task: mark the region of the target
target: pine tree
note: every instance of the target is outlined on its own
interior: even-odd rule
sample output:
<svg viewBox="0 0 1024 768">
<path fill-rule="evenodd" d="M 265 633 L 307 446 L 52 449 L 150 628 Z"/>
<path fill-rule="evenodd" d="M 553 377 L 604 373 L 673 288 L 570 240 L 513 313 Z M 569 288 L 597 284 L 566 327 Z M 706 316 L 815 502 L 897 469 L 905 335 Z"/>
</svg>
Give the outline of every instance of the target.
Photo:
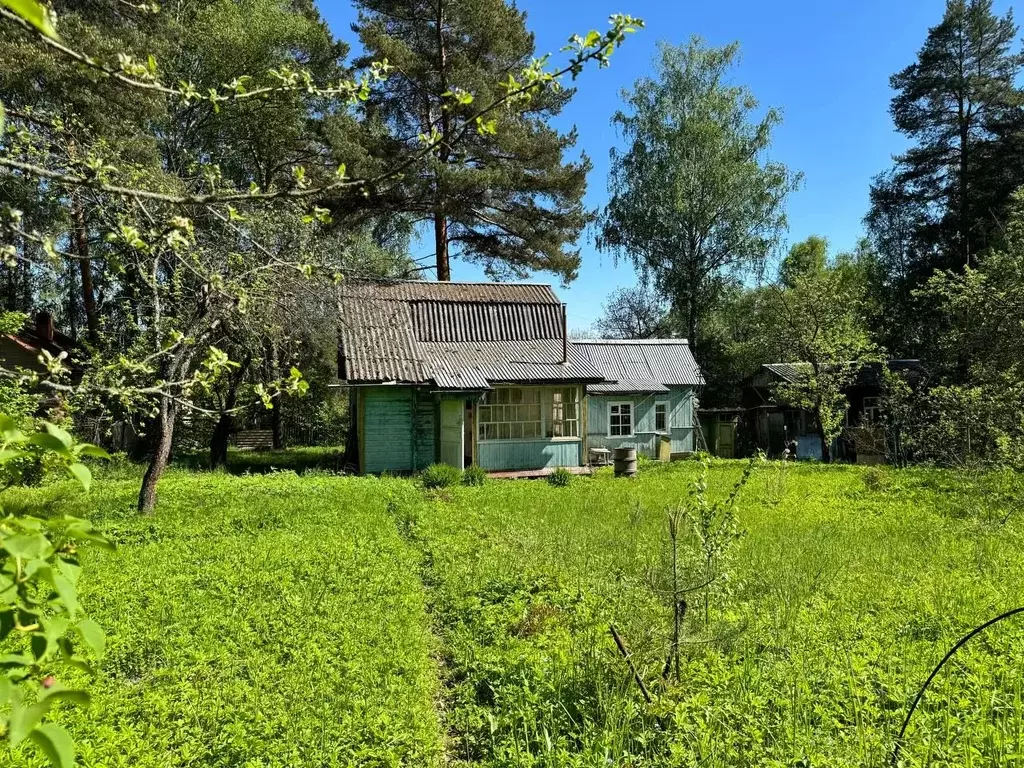
<svg viewBox="0 0 1024 768">
<path fill-rule="evenodd" d="M 451 256 L 482 265 L 491 276 L 517 275 L 537 270 L 551 272 L 569 281 L 575 277 L 580 263 L 579 251 L 570 247 L 592 218 L 582 205 L 590 160 L 567 161 L 564 156 L 576 143 L 575 131 L 561 134 L 548 124 L 572 97 L 573 90 L 543 89 L 526 102 L 494 112 L 474 126 L 466 123 L 479 109 L 503 95 L 500 84 L 530 66 L 535 53 L 534 37 L 527 31 L 525 13 L 501 0 L 356 0 L 360 18 L 354 27 L 366 51 L 358 66 L 385 59 L 395 67 L 387 81 L 366 103 L 367 118 L 387 131 L 382 150 L 393 156 L 411 156 L 435 130 L 443 140 L 432 157 L 409 170 L 403 190 L 381 198 L 381 203 L 433 227 L 437 279 L 451 280 Z"/>
<path fill-rule="evenodd" d="M 881 250 L 896 248 L 900 253 L 889 258 L 903 263 L 912 280 L 923 279 L 933 268 L 968 265 L 989 243 L 1012 189 L 1024 180 L 1024 176 L 1007 179 L 1007 172 L 1020 168 L 1020 162 L 1010 162 L 1020 123 L 1021 92 L 1014 86 L 1024 58 L 1011 50 L 1018 32 L 1010 11 L 1002 18 L 992 13 L 992 0 L 948 0 L 942 22 L 930 30 L 916 62 L 890 78 L 896 94 L 890 108 L 896 128 L 917 144 L 896 159 L 895 170 L 878 178 L 872 188 L 872 209 L 867 220 Z M 898 224 L 912 223 L 913 235 L 909 249 Z"/>
</svg>

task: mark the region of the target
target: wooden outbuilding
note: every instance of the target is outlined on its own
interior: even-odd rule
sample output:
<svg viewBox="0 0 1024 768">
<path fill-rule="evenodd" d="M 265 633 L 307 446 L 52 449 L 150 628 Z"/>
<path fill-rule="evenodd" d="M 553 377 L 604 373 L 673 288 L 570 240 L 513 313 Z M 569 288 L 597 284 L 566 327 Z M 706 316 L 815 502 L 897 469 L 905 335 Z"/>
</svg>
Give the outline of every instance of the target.
<svg viewBox="0 0 1024 768">
<path fill-rule="evenodd" d="M 632 448 L 651 458 L 666 460 L 693 452 L 696 444 L 694 408 L 697 390 L 704 385 L 704 379 L 686 339 L 598 340 L 585 339 L 574 342 L 580 351 L 604 376 L 604 381 L 587 385 L 587 440 L 590 450 Z"/>
</svg>

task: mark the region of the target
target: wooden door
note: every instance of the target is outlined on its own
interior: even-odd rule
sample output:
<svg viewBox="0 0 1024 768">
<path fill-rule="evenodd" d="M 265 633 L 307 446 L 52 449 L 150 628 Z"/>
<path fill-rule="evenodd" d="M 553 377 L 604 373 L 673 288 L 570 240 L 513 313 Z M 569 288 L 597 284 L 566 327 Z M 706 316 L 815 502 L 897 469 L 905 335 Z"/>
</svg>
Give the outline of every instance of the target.
<svg viewBox="0 0 1024 768">
<path fill-rule="evenodd" d="M 460 469 L 464 469 L 464 404 L 463 400 L 447 399 L 442 399 L 439 406 L 440 416 L 440 462 Z"/>
<path fill-rule="evenodd" d="M 728 458 L 735 458 L 735 447 L 736 425 L 733 421 L 722 421 L 717 424 L 717 431 L 716 452 L 719 457 Z"/>
</svg>

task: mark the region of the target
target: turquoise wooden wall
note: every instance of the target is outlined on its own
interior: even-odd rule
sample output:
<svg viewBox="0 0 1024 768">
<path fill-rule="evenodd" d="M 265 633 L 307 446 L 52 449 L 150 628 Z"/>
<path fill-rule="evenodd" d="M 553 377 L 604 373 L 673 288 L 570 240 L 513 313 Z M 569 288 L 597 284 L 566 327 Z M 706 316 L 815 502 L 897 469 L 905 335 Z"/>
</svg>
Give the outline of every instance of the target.
<svg viewBox="0 0 1024 768">
<path fill-rule="evenodd" d="M 694 451 L 694 437 L 692 403 L 693 392 L 691 388 L 671 388 L 670 393 L 629 395 L 588 396 L 587 442 L 589 448 L 602 448 L 635 447 L 647 456 L 657 457 L 658 435 L 654 432 L 655 420 L 655 403 L 660 402 L 669 402 L 669 432 L 672 443 L 672 453 L 685 453 Z M 631 402 L 634 409 L 634 437 L 609 437 L 607 433 L 608 427 L 608 405 L 617 402 Z"/>
<path fill-rule="evenodd" d="M 436 461 L 435 424 L 437 406 L 433 396 L 412 387 L 374 387 L 361 389 L 363 422 L 362 429 L 363 470 L 369 473 L 417 471 Z"/>
<path fill-rule="evenodd" d="M 367 473 L 418 471 L 437 461 L 437 442 L 438 396 L 426 390 L 412 387 L 384 386 L 360 388 L 362 422 L 361 428 L 362 470 Z M 561 466 L 576 467 L 583 463 L 582 440 L 565 439 L 547 440 L 535 440 L 483 442 L 477 445 L 477 462 L 483 468 L 491 471 L 536 469 Z M 440 396 L 466 400 L 464 393 Z"/>
<path fill-rule="evenodd" d="M 527 470 L 560 467 L 576 467 L 581 465 L 581 440 L 566 439 L 554 440 L 535 439 L 518 441 L 490 441 L 477 444 L 477 458 L 480 466 L 489 471 L 512 470 Z"/>
</svg>

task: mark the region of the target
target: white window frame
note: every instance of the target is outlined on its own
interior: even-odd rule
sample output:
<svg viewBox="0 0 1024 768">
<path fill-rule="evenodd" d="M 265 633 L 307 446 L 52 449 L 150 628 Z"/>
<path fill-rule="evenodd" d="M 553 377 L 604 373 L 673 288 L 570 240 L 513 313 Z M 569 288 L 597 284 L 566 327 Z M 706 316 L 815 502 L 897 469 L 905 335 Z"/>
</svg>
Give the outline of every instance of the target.
<svg viewBox="0 0 1024 768">
<path fill-rule="evenodd" d="M 862 417 L 863 422 L 867 424 L 875 424 L 881 421 L 881 398 L 877 396 L 872 397 L 868 396 L 863 398 Z M 869 405 L 869 400 L 872 403 Z"/>
<path fill-rule="evenodd" d="M 661 400 L 654 401 L 653 422 L 653 432 L 660 434 L 669 434 L 672 428 L 671 423 L 671 405 L 669 401 Z M 664 427 L 661 429 L 658 428 L 658 407 L 664 407 L 665 413 Z"/>
<path fill-rule="evenodd" d="M 612 401 L 608 403 L 607 420 L 607 438 L 631 438 L 635 436 L 636 423 L 635 418 L 636 404 L 632 401 Z M 617 406 L 620 407 L 619 415 L 621 419 L 621 406 L 629 406 L 629 434 L 612 434 L 612 408 Z"/>
<path fill-rule="evenodd" d="M 542 389 L 542 399 L 545 403 L 541 418 L 545 417 L 542 425 L 544 434 L 548 440 L 580 440 L 582 404 L 578 385 L 564 387 L 547 387 Z M 555 401 L 555 394 L 570 394 L 572 400 Z M 559 435 L 553 434 L 556 421 L 561 423 L 563 434 Z M 569 419 L 565 415 L 567 406 L 571 406 L 574 417 Z M 555 419 L 555 411 L 561 407 L 562 419 Z M 564 434 L 568 431 L 576 434 Z"/>
<path fill-rule="evenodd" d="M 491 394 L 503 390 L 509 391 L 508 399 L 501 402 L 488 403 L 484 400 L 476 406 L 475 417 L 477 443 L 542 442 L 581 442 L 583 399 L 579 385 L 551 386 L 510 385 L 493 387 Z M 572 394 L 575 419 L 562 419 L 563 426 L 568 424 L 577 435 L 547 436 L 548 430 L 552 428 L 553 412 L 555 405 L 553 395 L 555 391 Z M 512 436 L 517 430 L 516 423 L 536 425 L 540 432 L 535 436 Z M 538 407 L 540 411 L 538 420 L 519 422 L 515 417 L 528 407 Z M 485 437 L 485 426 L 493 426 L 500 433 L 505 428 L 509 429 L 510 437 Z M 514 402 L 513 390 L 521 390 L 524 395 L 520 403 Z M 488 416 L 501 413 L 502 419 L 484 420 L 485 412 Z M 560 405 L 564 406 L 569 402 L 564 400 Z"/>
<path fill-rule="evenodd" d="M 499 392 L 508 392 L 507 398 L 500 402 L 482 403 L 477 406 L 476 417 L 477 442 L 506 442 L 543 439 L 544 431 L 544 399 L 538 388 L 512 386 L 510 387 L 499 387 L 492 390 L 495 395 Z M 537 437 L 513 437 L 512 433 L 516 431 L 516 424 L 523 431 L 525 424 L 536 425 Z M 485 438 L 484 434 L 486 426 L 492 426 L 500 433 L 503 427 L 507 428 L 510 434 L 509 438 L 499 437 Z M 536 408 L 538 418 L 521 420 L 517 418 L 524 410 Z M 518 402 L 514 402 L 513 391 L 520 390 L 524 397 Z M 502 418 L 482 418 L 485 412 L 488 416 L 499 414 Z M 532 396 L 527 400 L 526 395 L 527 391 Z"/>
</svg>

